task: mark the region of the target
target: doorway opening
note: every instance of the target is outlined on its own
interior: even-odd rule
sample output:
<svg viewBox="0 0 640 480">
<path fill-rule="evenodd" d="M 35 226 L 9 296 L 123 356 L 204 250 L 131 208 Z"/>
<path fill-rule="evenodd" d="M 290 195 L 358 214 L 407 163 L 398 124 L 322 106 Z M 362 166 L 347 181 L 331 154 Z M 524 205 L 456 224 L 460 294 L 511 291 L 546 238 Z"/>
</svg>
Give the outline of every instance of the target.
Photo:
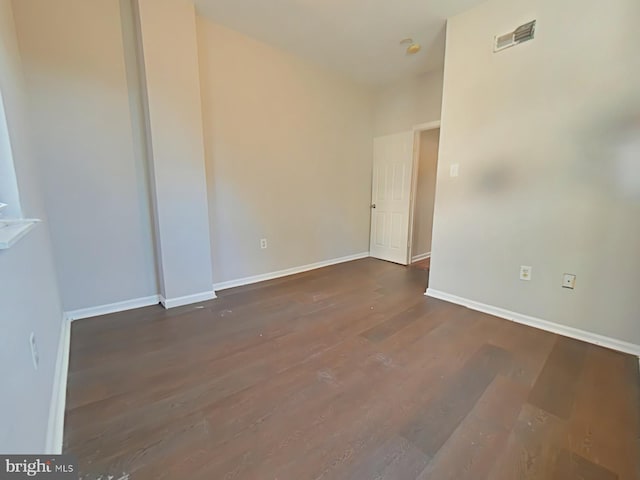
<svg viewBox="0 0 640 480">
<path fill-rule="evenodd" d="M 440 121 L 417 126 L 409 131 L 374 138 L 373 146 L 373 162 L 370 247 L 370 256 L 376 258 L 404 265 L 408 265 L 429 259 L 431 251 L 431 237 L 440 126 Z"/>
<path fill-rule="evenodd" d="M 410 218 L 408 263 L 414 267 L 428 271 L 430 266 L 433 222 L 440 130 L 439 122 L 414 127 L 414 160 Z"/>
</svg>

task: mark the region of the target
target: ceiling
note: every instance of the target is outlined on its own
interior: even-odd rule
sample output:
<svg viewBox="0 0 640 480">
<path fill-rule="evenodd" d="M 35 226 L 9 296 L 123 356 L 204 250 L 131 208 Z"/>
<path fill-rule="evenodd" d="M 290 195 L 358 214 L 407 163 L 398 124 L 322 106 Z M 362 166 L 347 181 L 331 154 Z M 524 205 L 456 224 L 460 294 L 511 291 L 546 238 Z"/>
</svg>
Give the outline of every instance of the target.
<svg viewBox="0 0 640 480">
<path fill-rule="evenodd" d="M 339 71 L 355 80 L 374 85 L 381 85 L 408 76 L 441 69 L 443 65 L 445 30 L 445 19 L 479 4 L 484 0 L 200 0 L 194 0 L 199 14 L 239 32 L 329 68 Z M 414 56 L 407 56 L 400 41 L 407 36 L 422 44 L 422 51 Z"/>
</svg>

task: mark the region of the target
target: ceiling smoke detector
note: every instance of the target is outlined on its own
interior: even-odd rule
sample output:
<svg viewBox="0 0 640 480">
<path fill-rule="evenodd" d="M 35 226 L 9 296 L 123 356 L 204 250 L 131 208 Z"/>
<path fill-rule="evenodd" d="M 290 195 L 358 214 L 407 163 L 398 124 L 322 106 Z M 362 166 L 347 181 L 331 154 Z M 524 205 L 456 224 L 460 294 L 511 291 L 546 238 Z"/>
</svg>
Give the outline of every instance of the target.
<svg viewBox="0 0 640 480">
<path fill-rule="evenodd" d="M 408 45 L 406 49 L 406 54 L 409 55 L 413 55 L 417 53 L 421 50 L 421 45 L 418 43 L 414 42 L 412 38 L 406 38 L 402 40 L 401 40 L 400 44 L 403 45 Z"/>
</svg>

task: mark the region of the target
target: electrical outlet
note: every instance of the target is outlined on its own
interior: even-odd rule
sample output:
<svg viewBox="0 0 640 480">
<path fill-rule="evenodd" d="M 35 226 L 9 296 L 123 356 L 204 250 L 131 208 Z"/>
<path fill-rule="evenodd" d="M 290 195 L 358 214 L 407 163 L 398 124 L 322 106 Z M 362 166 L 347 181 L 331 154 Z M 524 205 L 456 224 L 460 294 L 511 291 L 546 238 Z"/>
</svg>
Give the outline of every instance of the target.
<svg viewBox="0 0 640 480">
<path fill-rule="evenodd" d="M 31 332 L 30 337 L 30 345 L 34 369 L 37 370 L 39 366 L 39 357 L 36 340 L 34 332 Z"/>
<path fill-rule="evenodd" d="M 458 177 L 459 173 L 459 164 L 454 164 L 450 165 L 450 177 Z"/>
<path fill-rule="evenodd" d="M 260 248 L 262 249 L 266 249 L 268 247 L 267 240 L 268 239 L 264 238 L 260 240 Z"/>
<path fill-rule="evenodd" d="M 566 272 L 563 276 L 563 278 L 562 287 L 565 288 L 570 289 L 574 289 L 575 287 L 576 275 L 572 274 L 567 274 Z"/>
<path fill-rule="evenodd" d="M 529 281 L 531 280 L 532 272 L 532 267 L 530 266 L 524 266 L 524 265 L 520 267 L 520 280 Z"/>
</svg>

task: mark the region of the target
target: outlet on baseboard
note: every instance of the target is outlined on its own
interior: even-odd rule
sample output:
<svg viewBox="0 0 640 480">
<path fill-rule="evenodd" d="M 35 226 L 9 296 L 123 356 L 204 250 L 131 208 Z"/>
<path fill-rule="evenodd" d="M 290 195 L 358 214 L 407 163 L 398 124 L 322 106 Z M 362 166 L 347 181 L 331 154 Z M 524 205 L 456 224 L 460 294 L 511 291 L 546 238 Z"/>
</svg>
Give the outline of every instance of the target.
<svg viewBox="0 0 640 480">
<path fill-rule="evenodd" d="M 266 249 L 268 246 L 267 240 L 268 239 L 264 238 L 260 240 L 260 248 L 262 249 Z"/>
<path fill-rule="evenodd" d="M 36 342 L 35 333 L 31 332 L 29 341 L 31 350 L 33 365 L 35 370 L 38 370 L 39 364 L 39 355 Z"/>
</svg>

